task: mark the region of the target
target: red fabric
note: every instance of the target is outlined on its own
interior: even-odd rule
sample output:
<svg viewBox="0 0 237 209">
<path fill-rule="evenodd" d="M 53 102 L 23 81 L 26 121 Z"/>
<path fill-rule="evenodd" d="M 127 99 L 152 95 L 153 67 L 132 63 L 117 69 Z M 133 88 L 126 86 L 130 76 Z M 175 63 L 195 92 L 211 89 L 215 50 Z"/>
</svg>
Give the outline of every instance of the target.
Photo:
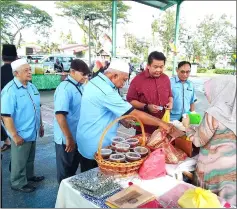
<svg viewBox="0 0 237 209">
<path fill-rule="evenodd" d="M 155 199 L 156 200 L 151 201 L 140 206 L 137 208 L 163 208 L 161 204 Z"/>
<path fill-rule="evenodd" d="M 147 69 L 135 77 L 132 81 L 128 90 L 127 97 L 127 101 L 130 102 L 133 100 L 136 100 L 145 104 L 152 104 L 165 107 L 164 106 L 169 103 L 169 97 L 172 97 L 172 94 L 170 81 L 169 77 L 165 74 L 161 74 L 158 78 L 154 78 L 150 76 L 148 69 L 146 68 Z M 152 134 L 157 128 L 158 127 L 146 126 L 145 127 L 145 132 Z M 155 114 L 150 114 L 156 117 L 161 119 L 163 116 L 165 111 L 164 109 Z M 140 128 L 136 129 L 140 131 Z"/>
</svg>

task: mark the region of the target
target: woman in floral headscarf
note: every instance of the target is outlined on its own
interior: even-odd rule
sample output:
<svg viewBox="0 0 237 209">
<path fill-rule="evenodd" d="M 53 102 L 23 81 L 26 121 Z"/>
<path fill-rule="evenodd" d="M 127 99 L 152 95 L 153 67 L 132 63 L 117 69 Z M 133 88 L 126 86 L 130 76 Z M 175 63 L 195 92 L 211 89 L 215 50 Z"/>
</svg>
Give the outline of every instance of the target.
<svg viewBox="0 0 237 209">
<path fill-rule="evenodd" d="M 235 76 L 219 76 L 211 79 L 204 84 L 205 94 L 210 106 L 206 111 L 205 115 L 201 124 L 196 130 L 190 127 L 187 131 L 187 135 L 196 147 L 200 147 L 200 151 L 195 174 L 195 182 L 197 186 L 210 190 L 230 203 L 236 205 L 236 80 Z"/>
</svg>

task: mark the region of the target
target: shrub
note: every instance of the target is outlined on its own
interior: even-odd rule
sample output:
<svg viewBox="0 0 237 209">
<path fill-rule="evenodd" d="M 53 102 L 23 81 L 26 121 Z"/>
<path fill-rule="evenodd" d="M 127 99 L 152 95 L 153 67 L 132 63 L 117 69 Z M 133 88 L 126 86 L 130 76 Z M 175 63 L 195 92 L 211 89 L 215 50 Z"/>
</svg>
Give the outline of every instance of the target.
<svg viewBox="0 0 237 209">
<path fill-rule="evenodd" d="M 205 68 L 198 68 L 197 71 L 197 73 L 206 73 L 207 71 L 207 69 Z"/>
<path fill-rule="evenodd" d="M 226 69 L 215 69 L 214 72 L 216 74 L 227 74 L 225 75 L 232 74 L 236 74 L 236 70 Z"/>
</svg>

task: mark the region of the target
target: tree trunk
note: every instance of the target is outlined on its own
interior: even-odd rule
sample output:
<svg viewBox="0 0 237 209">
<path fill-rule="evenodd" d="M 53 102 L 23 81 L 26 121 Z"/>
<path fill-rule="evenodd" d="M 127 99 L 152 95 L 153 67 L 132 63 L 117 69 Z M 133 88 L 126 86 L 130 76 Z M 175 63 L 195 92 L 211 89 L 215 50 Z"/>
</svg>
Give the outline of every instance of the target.
<svg viewBox="0 0 237 209">
<path fill-rule="evenodd" d="M 18 40 L 18 42 L 16 46 L 17 50 L 18 49 L 22 40 L 22 35 L 20 31 L 20 36 Z"/>
</svg>

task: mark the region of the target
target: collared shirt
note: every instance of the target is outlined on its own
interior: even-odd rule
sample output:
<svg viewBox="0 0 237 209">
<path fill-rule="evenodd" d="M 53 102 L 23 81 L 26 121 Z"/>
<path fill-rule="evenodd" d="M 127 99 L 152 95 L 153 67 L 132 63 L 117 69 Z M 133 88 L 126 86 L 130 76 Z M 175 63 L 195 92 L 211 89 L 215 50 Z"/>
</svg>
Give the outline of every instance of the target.
<svg viewBox="0 0 237 209">
<path fill-rule="evenodd" d="M 98 150 L 98 146 L 102 133 L 110 122 L 123 115 L 129 114 L 133 110 L 132 105 L 122 99 L 113 83 L 111 82 L 109 78 L 101 73 L 99 73 L 96 77 L 89 81 L 85 87 L 81 103 L 81 113 L 77 129 L 77 137 L 78 150 L 85 158 L 90 159 L 94 159 L 94 153 Z M 103 141 L 103 147 L 111 144 L 112 140 L 112 137 L 116 136 L 117 133 L 118 123 L 111 128 L 109 130 Z"/>
<path fill-rule="evenodd" d="M 136 76 L 132 81 L 128 90 L 127 97 L 127 101 L 130 102 L 133 100 L 136 100 L 142 103 L 148 104 L 152 104 L 164 107 L 165 106 L 169 103 L 169 97 L 173 97 L 172 96 L 170 81 L 169 77 L 165 74 L 161 74 L 158 78 L 151 77 L 147 68 L 146 70 Z M 156 117 L 161 119 L 164 114 L 165 110 L 163 107 L 163 110 L 162 110 L 157 113 L 153 114 L 154 113 L 148 113 Z M 145 126 L 145 129 L 147 133 L 153 133 L 153 131 L 158 128 L 157 127 L 149 126 Z"/>
<path fill-rule="evenodd" d="M 40 122 L 40 95 L 36 87 L 32 83 L 28 82 L 25 88 L 22 83 L 15 77 L 14 79 L 7 84 L 4 88 L 1 93 L 1 116 L 7 116 L 12 117 L 18 135 L 26 141 L 35 141 L 38 136 L 39 132 Z M 12 138 L 12 137 L 8 131 L 8 135 Z"/>
<path fill-rule="evenodd" d="M 66 117 L 67 124 L 75 142 L 76 142 L 76 132 L 78 123 L 80 116 L 81 100 L 83 89 L 83 85 L 79 83 L 69 75 L 64 81 L 62 81 L 56 89 L 54 96 L 54 113 L 57 114 L 64 114 Z M 56 117 L 54 117 L 54 139 L 55 143 L 60 144 L 66 144 L 66 140 L 64 135 L 57 121 Z"/>
<path fill-rule="evenodd" d="M 190 111 L 190 105 L 193 103 L 197 100 L 194 89 L 194 86 L 192 82 L 188 80 L 186 82 L 182 83 L 178 77 L 179 76 L 177 76 L 170 79 L 171 83 L 172 92 L 173 96 L 173 108 L 171 111 L 171 120 L 180 120 L 182 116 L 182 114 L 186 113 Z"/>
</svg>

